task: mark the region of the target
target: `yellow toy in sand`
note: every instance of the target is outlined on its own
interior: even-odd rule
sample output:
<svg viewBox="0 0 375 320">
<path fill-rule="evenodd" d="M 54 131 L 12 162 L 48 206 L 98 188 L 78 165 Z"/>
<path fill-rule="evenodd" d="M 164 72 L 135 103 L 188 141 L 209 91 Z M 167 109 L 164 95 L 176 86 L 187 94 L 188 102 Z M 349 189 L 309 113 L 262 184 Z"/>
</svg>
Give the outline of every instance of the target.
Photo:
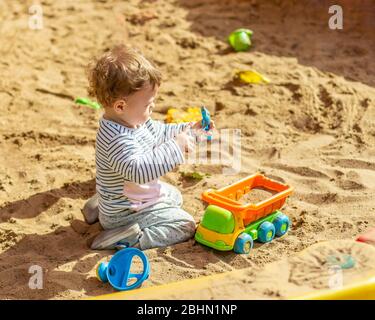
<svg viewBox="0 0 375 320">
<path fill-rule="evenodd" d="M 166 122 L 169 123 L 193 122 L 199 121 L 202 119 L 201 108 L 197 107 L 190 107 L 185 111 L 179 109 L 173 108 L 168 109 L 166 117 Z"/>
<path fill-rule="evenodd" d="M 239 79 L 241 82 L 251 84 L 266 84 L 270 83 L 270 80 L 265 76 L 254 70 L 243 70 L 241 71 L 236 71 L 235 78 Z"/>
</svg>

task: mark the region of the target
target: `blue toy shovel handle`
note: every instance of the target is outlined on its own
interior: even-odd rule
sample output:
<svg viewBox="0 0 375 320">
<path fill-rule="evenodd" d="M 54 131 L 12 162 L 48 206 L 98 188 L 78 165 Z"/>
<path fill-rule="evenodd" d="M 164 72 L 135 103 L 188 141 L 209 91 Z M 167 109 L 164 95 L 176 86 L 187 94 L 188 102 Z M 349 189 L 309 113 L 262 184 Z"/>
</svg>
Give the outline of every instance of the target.
<svg viewBox="0 0 375 320">
<path fill-rule="evenodd" d="M 209 131 L 210 129 L 210 125 L 211 121 L 210 118 L 210 114 L 208 110 L 203 106 L 201 107 L 202 123 L 202 127 L 205 131 Z M 211 136 L 207 136 L 207 140 L 211 140 L 212 137 Z"/>
<path fill-rule="evenodd" d="M 108 282 L 107 272 L 108 266 L 108 262 L 101 262 L 98 266 L 96 270 L 96 274 L 98 279 L 103 282 L 105 283 Z"/>
<path fill-rule="evenodd" d="M 127 248 L 117 252 L 108 263 L 104 262 L 99 264 L 97 271 L 97 275 L 100 280 L 104 282 L 109 282 L 116 290 L 122 291 L 131 290 L 138 287 L 148 278 L 150 270 L 149 262 L 146 255 L 140 250 L 135 248 Z M 143 269 L 142 273 L 132 273 L 130 272 L 132 261 L 135 256 L 138 256 L 141 260 L 143 265 Z M 137 279 L 135 283 L 128 285 L 129 280 L 135 278 Z"/>
</svg>

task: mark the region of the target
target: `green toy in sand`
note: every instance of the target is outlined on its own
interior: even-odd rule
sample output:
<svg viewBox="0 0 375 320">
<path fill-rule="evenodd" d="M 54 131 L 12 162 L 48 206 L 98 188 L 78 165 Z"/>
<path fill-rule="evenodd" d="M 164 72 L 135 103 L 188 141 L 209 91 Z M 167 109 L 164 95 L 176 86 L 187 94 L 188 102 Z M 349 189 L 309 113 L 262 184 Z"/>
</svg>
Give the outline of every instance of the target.
<svg viewBox="0 0 375 320">
<path fill-rule="evenodd" d="M 88 106 L 89 107 L 95 110 L 97 110 L 101 108 L 101 105 L 98 103 L 87 98 L 78 97 L 75 101 L 75 103 Z"/>
<path fill-rule="evenodd" d="M 253 34 L 253 30 L 241 28 L 234 31 L 229 35 L 228 40 L 229 43 L 235 51 L 239 52 L 240 51 L 246 51 L 250 48 L 251 44 L 251 38 Z"/>
</svg>

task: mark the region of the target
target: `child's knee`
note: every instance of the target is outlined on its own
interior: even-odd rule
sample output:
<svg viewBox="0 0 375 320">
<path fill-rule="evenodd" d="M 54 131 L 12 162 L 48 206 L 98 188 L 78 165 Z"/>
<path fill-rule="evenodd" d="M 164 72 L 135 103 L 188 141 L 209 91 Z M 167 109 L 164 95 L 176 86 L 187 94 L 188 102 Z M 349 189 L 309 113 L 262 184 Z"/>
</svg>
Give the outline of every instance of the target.
<svg viewBox="0 0 375 320">
<path fill-rule="evenodd" d="M 185 212 L 184 218 L 179 224 L 181 229 L 186 235 L 186 236 L 190 238 L 190 237 L 194 236 L 196 228 L 196 224 L 194 218 L 189 214 Z"/>
<path fill-rule="evenodd" d="M 166 238 L 166 245 L 171 245 L 189 240 L 190 239 L 194 236 L 196 228 L 195 221 L 193 220 L 186 220 L 182 221 L 178 221 L 172 225 L 166 226 L 166 228 L 169 229 L 169 234 Z"/>
</svg>

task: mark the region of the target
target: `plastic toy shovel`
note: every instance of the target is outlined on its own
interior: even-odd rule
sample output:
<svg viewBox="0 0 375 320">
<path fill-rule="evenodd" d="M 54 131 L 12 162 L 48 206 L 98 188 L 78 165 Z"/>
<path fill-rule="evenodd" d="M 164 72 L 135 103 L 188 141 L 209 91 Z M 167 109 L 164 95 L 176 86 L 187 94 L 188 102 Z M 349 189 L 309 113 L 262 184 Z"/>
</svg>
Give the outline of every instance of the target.
<svg viewBox="0 0 375 320">
<path fill-rule="evenodd" d="M 75 101 L 75 103 L 88 106 L 89 107 L 93 109 L 97 110 L 101 108 L 101 105 L 99 103 L 89 100 L 91 99 L 85 98 L 77 98 Z"/>
<path fill-rule="evenodd" d="M 109 262 L 103 262 L 99 264 L 96 271 L 98 279 L 103 282 L 109 282 L 111 286 L 120 291 L 130 290 L 138 287 L 148 278 L 150 270 L 149 262 L 147 257 L 141 250 L 134 248 L 126 248 L 119 251 L 113 256 Z M 132 261 L 135 256 L 138 256 L 141 260 L 143 265 L 143 269 L 142 273 L 132 273 L 130 272 Z M 128 284 L 131 279 L 136 279 L 135 283 Z"/>
</svg>

